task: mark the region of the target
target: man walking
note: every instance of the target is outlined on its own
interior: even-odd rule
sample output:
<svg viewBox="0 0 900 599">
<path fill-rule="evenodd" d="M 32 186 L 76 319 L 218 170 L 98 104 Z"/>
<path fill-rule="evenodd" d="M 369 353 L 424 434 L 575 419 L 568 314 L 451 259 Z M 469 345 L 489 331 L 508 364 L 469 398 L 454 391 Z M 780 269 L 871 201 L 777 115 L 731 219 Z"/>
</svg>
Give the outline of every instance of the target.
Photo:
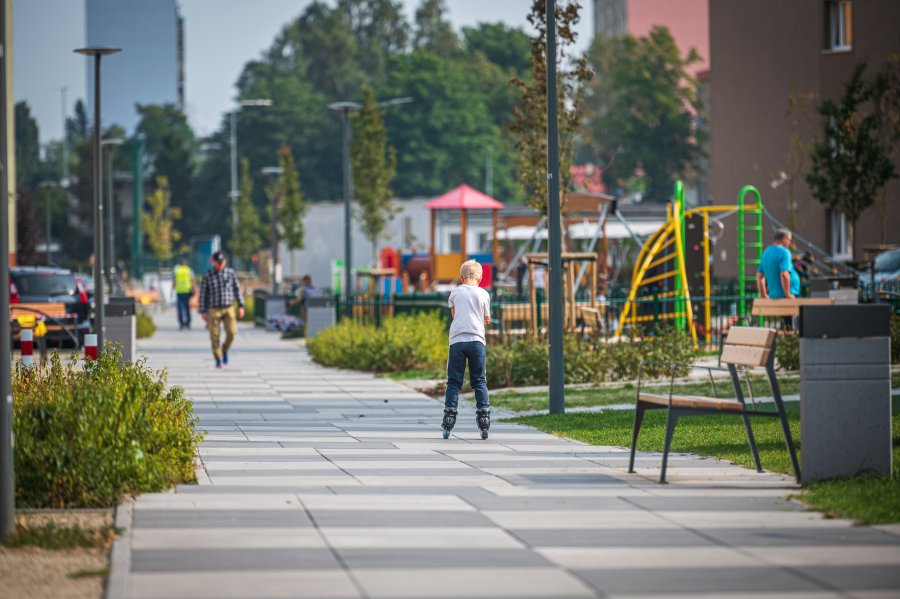
<svg viewBox="0 0 900 599">
<path fill-rule="evenodd" d="M 174 275 L 175 283 L 174 287 L 176 295 L 179 330 L 190 329 L 191 321 L 190 304 L 190 300 L 193 295 L 196 288 L 196 282 L 194 273 L 188 265 L 186 258 L 182 258 L 174 270 Z"/>
<path fill-rule="evenodd" d="M 244 305 L 240 287 L 235 270 L 226 267 L 227 258 L 224 252 L 218 251 L 211 256 L 212 268 L 206 272 L 201 283 L 199 309 L 201 316 L 208 324 L 209 334 L 217 369 L 228 364 L 228 353 L 237 332 L 237 318 L 244 318 Z M 224 325 L 226 337 L 224 343 L 220 344 L 220 325 Z M 234 305 L 236 301 L 239 306 L 236 317 Z"/>
<path fill-rule="evenodd" d="M 756 277 L 759 294 L 761 298 L 781 299 L 793 299 L 799 295 L 800 289 L 800 280 L 799 275 L 794 267 L 790 249 L 792 235 L 789 229 L 780 229 L 775 232 L 773 244 L 766 248 L 762 254 Z M 786 328 L 792 328 L 793 323 L 791 317 L 785 317 L 784 322 Z"/>
</svg>

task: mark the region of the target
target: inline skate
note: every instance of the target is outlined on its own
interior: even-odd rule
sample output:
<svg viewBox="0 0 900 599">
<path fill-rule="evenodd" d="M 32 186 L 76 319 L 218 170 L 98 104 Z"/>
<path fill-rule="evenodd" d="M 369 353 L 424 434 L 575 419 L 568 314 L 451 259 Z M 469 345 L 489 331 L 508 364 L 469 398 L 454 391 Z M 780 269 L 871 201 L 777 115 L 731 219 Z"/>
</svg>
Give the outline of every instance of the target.
<svg viewBox="0 0 900 599">
<path fill-rule="evenodd" d="M 476 410 L 476 419 L 477 425 L 480 430 L 482 439 L 487 439 L 490 426 L 490 410 Z"/>
<path fill-rule="evenodd" d="M 454 428 L 457 416 L 457 410 L 445 409 L 442 422 L 443 436 L 444 439 L 448 439 L 451 431 Z"/>
</svg>

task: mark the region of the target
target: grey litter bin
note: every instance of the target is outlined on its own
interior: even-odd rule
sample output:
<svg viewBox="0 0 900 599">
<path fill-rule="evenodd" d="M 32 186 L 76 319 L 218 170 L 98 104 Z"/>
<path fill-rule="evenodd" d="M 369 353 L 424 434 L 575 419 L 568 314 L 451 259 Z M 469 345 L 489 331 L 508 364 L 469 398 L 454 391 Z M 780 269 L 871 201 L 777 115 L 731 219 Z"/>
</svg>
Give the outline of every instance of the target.
<svg viewBox="0 0 900 599">
<path fill-rule="evenodd" d="M 336 321 L 336 310 L 335 298 L 332 296 L 306 297 L 306 327 L 305 334 L 306 338 L 310 338 L 314 337 L 323 329 L 334 325 Z"/>
<path fill-rule="evenodd" d="M 804 483 L 841 476 L 851 476 L 862 473 L 873 473 L 890 476 L 892 465 L 890 354 L 890 309 L 888 305 L 870 304 L 862 305 L 801 306 L 800 334 L 801 414 L 801 470 Z"/>
<path fill-rule="evenodd" d="M 120 367 L 124 361 L 133 361 L 135 352 L 136 326 L 136 310 L 135 299 L 131 297 L 118 296 L 109 297 L 104 309 L 106 333 L 106 342 L 120 344 L 122 348 L 122 357 Z"/>
</svg>

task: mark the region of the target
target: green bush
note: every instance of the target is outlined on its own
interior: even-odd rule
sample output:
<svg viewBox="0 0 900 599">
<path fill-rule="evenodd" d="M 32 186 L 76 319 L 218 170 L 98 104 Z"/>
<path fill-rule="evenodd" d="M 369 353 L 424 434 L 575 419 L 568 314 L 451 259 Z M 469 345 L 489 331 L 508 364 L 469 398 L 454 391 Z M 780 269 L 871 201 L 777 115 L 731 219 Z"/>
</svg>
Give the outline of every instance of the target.
<svg viewBox="0 0 900 599">
<path fill-rule="evenodd" d="M 380 327 L 347 319 L 318 333 L 315 338 L 308 340 L 307 346 L 314 361 L 325 366 L 329 366 L 375 372 L 398 372 L 416 369 L 440 369 L 445 362 L 447 355 L 447 333 L 446 324 L 437 313 L 426 313 L 385 319 Z"/>
<path fill-rule="evenodd" d="M 180 387 L 167 388 L 166 371 L 152 372 L 141 360 L 118 367 L 121 351 L 112 347 L 104 350 L 97 362 L 75 362 L 63 367 L 57 353 L 51 357 L 49 366 L 42 368 L 17 366 L 13 377 L 16 493 L 18 506 L 38 508 L 103 507 L 116 505 L 124 494 L 165 490 L 174 484 L 195 481 L 194 458 L 203 434 L 196 431 L 192 404 Z"/>
<path fill-rule="evenodd" d="M 891 351 L 891 360 L 892 364 L 900 364 L 900 315 L 892 315 L 890 325 Z"/>
<path fill-rule="evenodd" d="M 776 343 L 776 358 L 779 369 L 791 371 L 796 371 L 800 369 L 799 342 L 799 336 L 795 333 L 789 333 L 779 337 Z"/>
<path fill-rule="evenodd" d="M 255 315 L 255 299 L 252 293 L 248 293 L 244 295 L 244 300 L 245 310 L 244 317 L 239 320 L 246 322 L 253 322 Z"/>
<path fill-rule="evenodd" d="M 156 329 L 155 324 L 151 316 L 144 312 L 136 312 L 136 338 L 149 338 L 154 334 Z"/>
</svg>

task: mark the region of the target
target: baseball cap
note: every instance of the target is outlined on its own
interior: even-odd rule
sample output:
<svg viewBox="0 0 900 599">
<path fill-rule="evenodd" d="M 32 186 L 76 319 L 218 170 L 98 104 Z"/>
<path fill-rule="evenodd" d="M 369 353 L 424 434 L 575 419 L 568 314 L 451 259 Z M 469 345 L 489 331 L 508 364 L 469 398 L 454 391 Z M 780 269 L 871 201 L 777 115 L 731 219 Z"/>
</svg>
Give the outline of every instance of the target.
<svg viewBox="0 0 900 599">
<path fill-rule="evenodd" d="M 220 251 L 217 251 L 212 254 L 212 260 L 216 262 L 221 262 L 225 260 L 226 256 L 224 252 Z"/>
</svg>

